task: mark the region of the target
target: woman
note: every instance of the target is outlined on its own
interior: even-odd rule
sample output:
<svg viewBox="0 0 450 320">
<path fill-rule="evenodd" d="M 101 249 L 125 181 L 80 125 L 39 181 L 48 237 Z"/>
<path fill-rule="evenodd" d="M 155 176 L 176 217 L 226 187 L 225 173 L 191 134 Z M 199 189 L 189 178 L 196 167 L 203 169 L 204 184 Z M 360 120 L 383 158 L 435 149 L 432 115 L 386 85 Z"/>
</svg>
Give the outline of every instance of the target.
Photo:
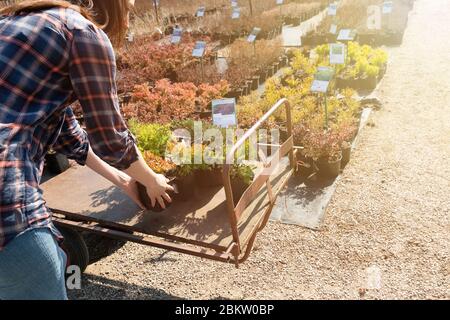
<svg viewBox="0 0 450 320">
<path fill-rule="evenodd" d="M 71 3 L 64 1 L 23 1 L 0 11 L 0 299 L 67 299 L 64 277 L 66 256 L 58 244 L 62 237 L 52 224 L 50 211 L 46 206 L 39 186 L 45 153 L 51 148 L 75 160 L 81 165 L 85 164 L 120 187 L 139 204 L 136 181 L 145 185 L 153 205 L 158 201 L 164 208 L 164 201 L 171 202 L 167 192 L 172 190 L 164 176 L 155 174 L 145 163 L 119 112 L 115 81 L 115 59 L 111 43 L 119 44 L 126 34 L 129 10 L 135 1 L 123 0 L 84 0 Z M 80 128 L 69 105 L 77 100 L 81 103 L 87 131 Z"/>
</svg>

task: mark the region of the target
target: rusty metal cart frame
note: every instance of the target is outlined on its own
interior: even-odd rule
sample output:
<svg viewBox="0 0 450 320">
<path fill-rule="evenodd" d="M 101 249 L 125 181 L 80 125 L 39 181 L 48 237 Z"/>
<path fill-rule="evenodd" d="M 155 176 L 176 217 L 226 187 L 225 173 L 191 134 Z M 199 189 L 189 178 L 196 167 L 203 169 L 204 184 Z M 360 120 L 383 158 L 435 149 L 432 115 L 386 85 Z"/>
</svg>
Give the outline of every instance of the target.
<svg viewBox="0 0 450 320">
<path fill-rule="evenodd" d="M 157 232 L 150 234 L 140 232 L 120 223 L 113 222 L 86 216 L 80 213 L 68 212 L 59 208 L 50 207 L 54 214 L 53 219 L 56 225 L 78 231 L 87 231 L 110 238 L 132 242 L 218 261 L 234 263 L 237 267 L 249 257 L 257 234 L 266 226 L 278 195 L 285 185 L 295 170 L 294 151 L 291 111 L 289 103 L 285 98 L 275 104 L 255 125 L 244 134 L 228 153 L 226 163 L 223 168 L 223 178 L 226 201 L 226 210 L 232 235 L 232 241 L 226 246 L 220 246 L 216 244 L 189 239 L 170 234 Z M 235 207 L 231 182 L 231 165 L 236 153 L 253 134 L 281 107 L 285 107 L 287 124 L 288 138 L 268 160 L 263 160 L 265 170 L 257 175 Z M 260 210 L 246 229 L 245 237 L 239 229 L 238 225 L 247 209 L 264 187 L 268 189 L 264 191 L 264 201 L 268 200 L 267 205 Z M 286 155 L 290 161 L 275 190 L 270 178 L 274 174 L 274 169 L 282 158 L 286 160 Z"/>
</svg>

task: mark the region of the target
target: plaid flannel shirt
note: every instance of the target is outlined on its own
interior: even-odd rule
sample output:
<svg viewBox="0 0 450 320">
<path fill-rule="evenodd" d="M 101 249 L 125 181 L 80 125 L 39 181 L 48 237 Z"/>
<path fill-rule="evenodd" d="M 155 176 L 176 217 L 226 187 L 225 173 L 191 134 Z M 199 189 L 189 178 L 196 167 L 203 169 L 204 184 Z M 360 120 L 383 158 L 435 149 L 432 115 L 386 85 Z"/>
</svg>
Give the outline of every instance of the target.
<svg viewBox="0 0 450 320">
<path fill-rule="evenodd" d="M 81 164 L 85 163 L 89 146 L 107 163 L 119 169 L 127 169 L 137 158 L 134 139 L 120 114 L 115 83 L 116 70 L 114 52 L 110 42 L 105 33 L 73 9 L 55 8 L 33 13 L 0 17 L 0 251 L 18 235 L 32 228 L 50 228 L 59 239 L 59 233 L 52 224 L 50 210 L 46 207 L 42 191 L 39 187 L 45 155 L 50 148 L 62 153 Z M 77 99 L 81 103 L 87 131 L 80 128 L 70 107 Z"/>
</svg>

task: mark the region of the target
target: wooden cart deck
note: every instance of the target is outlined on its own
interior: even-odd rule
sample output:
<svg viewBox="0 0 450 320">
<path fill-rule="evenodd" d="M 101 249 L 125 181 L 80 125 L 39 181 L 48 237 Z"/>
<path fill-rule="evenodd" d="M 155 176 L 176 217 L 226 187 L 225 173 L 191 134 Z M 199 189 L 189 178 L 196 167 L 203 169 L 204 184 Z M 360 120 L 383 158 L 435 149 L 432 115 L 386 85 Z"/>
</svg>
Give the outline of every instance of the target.
<svg viewBox="0 0 450 320">
<path fill-rule="evenodd" d="M 208 188 L 203 188 L 189 201 L 176 201 L 167 210 L 158 213 L 142 210 L 119 189 L 87 167 L 75 166 L 63 173 L 46 182 L 42 186 L 47 205 L 57 213 L 84 217 L 98 221 L 105 225 L 119 225 L 127 228 L 131 231 L 139 232 L 150 235 L 169 237 L 175 240 L 180 239 L 204 246 L 206 242 L 212 248 L 226 250 L 233 241 L 229 220 L 226 210 L 226 200 L 224 187 Z M 242 238 L 242 243 L 246 243 L 255 228 L 259 223 L 269 205 L 266 188 L 262 188 L 253 202 L 244 212 L 238 224 L 238 228 Z M 289 161 L 283 161 L 270 179 L 274 188 L 279 189 L 290 172 Z"/>
</svg>

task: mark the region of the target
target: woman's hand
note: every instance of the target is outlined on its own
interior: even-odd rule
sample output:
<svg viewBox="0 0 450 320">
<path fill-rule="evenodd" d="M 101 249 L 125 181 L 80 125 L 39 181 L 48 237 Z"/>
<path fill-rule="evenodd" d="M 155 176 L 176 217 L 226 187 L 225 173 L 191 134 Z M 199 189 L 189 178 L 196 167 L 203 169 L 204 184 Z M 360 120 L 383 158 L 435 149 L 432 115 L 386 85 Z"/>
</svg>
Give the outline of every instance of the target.
<svg viewBox="0 0 450 320">
<path fill-rule="evenodd" d="M 164 210 L 166 208 L 165 201 L 171 204 L 172 200 L 168 193 L 170 191 L 174 192 L 174 188 L 168 184 L 169 180 L 164 175 L 158 174 L 153 174 L 148 182 L 144 183 L 144 185 L 147 189 L 147 194 L 150 199 L 152 207 L 155 207 L 157 201 Z"/>
</svg>

